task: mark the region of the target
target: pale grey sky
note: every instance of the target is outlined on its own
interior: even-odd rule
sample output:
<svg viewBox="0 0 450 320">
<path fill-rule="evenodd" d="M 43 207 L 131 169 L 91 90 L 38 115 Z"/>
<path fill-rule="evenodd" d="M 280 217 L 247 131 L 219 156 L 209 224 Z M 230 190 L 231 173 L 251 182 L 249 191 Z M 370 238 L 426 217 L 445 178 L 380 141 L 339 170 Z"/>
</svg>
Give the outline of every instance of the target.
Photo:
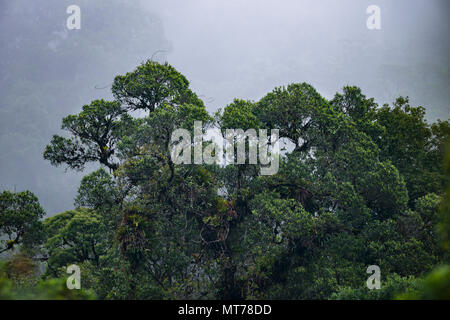
<svg viewBox="0 0 450 320">
<path fill-rule="evenodd" d="M 147 7 L 161 18 L 167 38 L 171 44 L 172 51 L 167 55 L 167 59 L 190 79 L 195 90 L 210 98 L 208 105 L 211 110 L 229 103 L 234 97 L 257 99 L 275 87 L 293 82 L 310 82 L 325 96 L 331 97 L 346 84 L 360 85 L 367 95 L 373 96 L 380 104 L 390 102 L 399 95 L 409 95 L 413 103 L 425 105 L 429 110 L 430 118 L 447 118 L 450 110 L 449 69 L 449 37 L 450 29 L 448 19 L 450 4 L 444 0 L 339 0 L 192 0 L 188 1 L 168 0 L 144 1 Z M 373 3 L 381 8 L 382 30 L 368 30 L 366 26 L 368 16 L 366 8 Z"/>
<path fill-rule="evenodd" d="M 309 82 L 325 97 L 330 98 L 345 85 L 356 85 L 380 104 L 392 102 L 399 95 L 410 96 L 412 104 L 426 107 L 429 120 L 449 118 L 450 113 L 449 0 L 143 0 L 0 0 L 0 151 L 0 189 L 30 190 L 36 194 L 50 215 L 73 207 L 73 200 L 82 175 L 89 173 L 89 169 L 82 173 L 64 172 L 64 168 L 55 168 L 42 158 L 42 152 L 54 133 L 60 134 L 61 117 L 81 111 L 82 105 L 99 98 L 111 99 L 108 86 L 116 75 L 130 71 L 158 50 L 167 50 L 155 58 L 168 61 L 190 80 L 193 88 L 205 101 L 210 112 L 238 98 L 257 100 L 275 87 L 295 82 Z M 81 30 L 66 30 L 66 8 L 73 3 L 81 7 Z M 381 10 L 381 30 L 367 30 L 368 5 L 378 5 Z"/>
</svg>

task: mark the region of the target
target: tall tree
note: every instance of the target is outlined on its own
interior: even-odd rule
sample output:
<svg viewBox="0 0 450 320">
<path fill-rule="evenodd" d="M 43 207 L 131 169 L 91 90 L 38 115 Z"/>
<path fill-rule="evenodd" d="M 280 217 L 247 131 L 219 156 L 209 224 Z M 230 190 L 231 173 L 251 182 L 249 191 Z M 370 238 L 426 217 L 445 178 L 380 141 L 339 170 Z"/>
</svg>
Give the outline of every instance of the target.
<svg viewBox="0 0 450 320">
<path fill-rule="evenodd" d="M 0 240 L 0 253 L 13 249 L 20 245 L 28 247 L 32 247 L 40 244 L 43 239 L 42 226 L 40 219 L 46 214 L 42 207 L 41 207 L 37 198 L 32 192 L 26 191 L 15 193 L 5 191 L 0 194 L 0 236 L 8 238 L 5 240 Z"/>
<path fill-rule="evenodd" d="M 54 135 L 51 142 L 46 148 L 44 154 L 44 158 L 48 160 L 55 166 L 66 164 L 69 168 L 81 171 L 88 162 L 98 162 L 112 170 L 117 169 L 118 163 L 114 157 L 116 145 L 127 128 L 131 119 L 125 114 L 119 103 L 115 101 L 95 100 L 89 105 L 83 106 L 83 111 L 76 115 L 70 115 L 64 118 L 62 122 L 62 128 L 70 133 L 72 137 L 66 138 L 58 135 Z"/>
<path fill-rule="evenodd" d="M 151 112 L 164 104 L 181 105 L 185 103 L 189 103 L 203 105 L 203 102 L 189 88 L 189 83 L 187 79 L 168 63 L 162 64 L 149 60 L 139 66 L 132 72 L 122 75 L 116 77 L 112 86 L 112 91 L 115 98 L 132 110 L 142 109 Z"/>
</svg>

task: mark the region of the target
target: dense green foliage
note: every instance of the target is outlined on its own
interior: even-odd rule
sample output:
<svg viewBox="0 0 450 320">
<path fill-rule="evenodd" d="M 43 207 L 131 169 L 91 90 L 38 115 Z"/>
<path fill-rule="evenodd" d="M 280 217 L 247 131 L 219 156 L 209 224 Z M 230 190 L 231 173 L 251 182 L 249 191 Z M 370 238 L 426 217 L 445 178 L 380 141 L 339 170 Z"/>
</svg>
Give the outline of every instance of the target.
<svg viewBox="0 0 450 320">
<path fill-rule="evenodd" d="M 12 250 L 18 245 L 22 245 L 28 248 L 40 242 L 43 236 L 42 231 L 42 222 L 39 220 L 44 216 L 45 212 L 40 205 L 36 196 L 28 191 L 13 193 L 5 191 L 0 194 L 0 234 L 7 240 L 0 240 L 0 253 Z"/>
<path fill-rule="evenodd" d="M 353 299 L 448 298 L 449 278 L 448 267 L 434 268 L 448 262 L 449 190 L 445 191 L 449 167 L 444 167 L 445 145 L 450 133 L 449 121 L 427 124 L 424 108 L 410 106 L 407 98 L 398 98 L 392 106 L 379 106 L 356 87 L 346 87 L 331 100 L 324 99 L 311 85 L 304 83 L 277 88 L 256 102 L 237 99 L 211 117 L 200 99 L 190 90 L 188 80 L 169 65 L 149 60 L 131 72 L 115 78 L 112 90 L 116 101 L 95 100 L 79 113 L 64 118 L 62 127 L 70 137 L 54 136 L 43 155 L 53 164 L 82 171 L 88 162 L 96 162 L 104 167 L 85 176 L 82 181 L 75 202 L 77 208 L 40 221 L 42 214 L 33 195 L 4 193 L 1 204 L 0 231 L 7 236 L 17 235 L 11 248 L 22 239 L 35 239 L 31 250 L 24 251 L 30 259 L 42 261 L 45 271 L 39 275 L 39 284 L 24 284 L 6 273 L 0 283 L 0 294 L 10 297 L 7 286 L 37 288 L 65 276 L 65 266 L 76 264 L 81 267 L 82 287 L 91 290 L 100 299 Z M 202 121 L 205 128 L 216 126 L 222 129 L 278 129 L 285 142 L 295 146 L 281 155 L 279 172 L 275 175 L 261 176 L 257 165 L 176 165 L 170 157 L 170 136 L 174 129 L 184 128 L 192 132 L 194 121 Z M 370 290 L 365 287 L 369 265 L 379 265 L 382 275 L 382 290 Z M 145 110 L 145 116 L 136 117 L 133 110 Z M 34 235 L 35 224 L 41 224 L 39 237 Z M 18 220 L 11 219 L 11 212 L 17 212 Z M 64 294 L 51 293 L 50 298 Z"/>
</svg>

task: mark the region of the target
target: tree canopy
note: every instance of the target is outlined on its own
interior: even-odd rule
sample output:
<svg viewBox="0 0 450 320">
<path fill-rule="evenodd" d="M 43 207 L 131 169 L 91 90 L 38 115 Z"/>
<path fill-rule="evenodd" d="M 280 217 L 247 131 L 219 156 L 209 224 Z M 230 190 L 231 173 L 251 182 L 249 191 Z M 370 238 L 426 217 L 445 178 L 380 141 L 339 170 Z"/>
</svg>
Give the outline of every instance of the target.
<svg viewBox="0 0 450 320">
<path fill-rule="evenodd" d="M 82 112 L 63 118 L 62 127 L 70 137 L 55 135 L 43 154 L 54 165 L 66 165 L 69 169 L 83 170 L 90 161 L 102 167 L 83 178 L 75 200 L 76 208 L 42 220 L 43 211 L 30 193 L 5 193 L 1 195 L 0 232 L 9 237 L 4 250 L 34 238 L 39 250 L 31 258 L 39 257 L 45 264 L 44 280 L 64 277 L 64 267 L 70 264 L 80 265 L 88 288 L 100 299 L 387 299 L 413 296 L 434 297 L 433 277 L 448 277 L 447 269 L 439 269 L 427 277 L 435 267 L 448 261 L 448 167 L 443 164 L 450 131 L 450 121 L 426 122 L 424 108 L 410 106 L 408 97 L 400 97 L 391 105 L 378 106 L 374 99 L 367 98 L 358 87 L 348 86 L 329 101 L 308 83 L 296 83 L 276 88 L 257 101 L 235 100 L 211 116 L 200 99 L 190 88 L 187 79 L 167 63 L 162 64 L 149 60 L 128 74 L 116 76 L 112 89 L 115 101 L 96 100 L 82 108 Z M 278 129 L 281 137 L 294 146 L 281 153 L 279 171 L 272 175 L 261 175 L 255 164 L 175 164 L 170 157 L 170 134 L 179 127 L 193 133 L 195 120 L 203 123 L 202 131 L 216 126 L 223 135 L 226 129 Z M 368 276 L 366 270 L 369 265 L 379 265 L 383 276 L 382 291 L 370 291 L 365 285 Z M 43 233 L 42 242 L 35 233 L 37 229 Z M 139 109 L 147 111 L 139 116 L 133 112 Z"/>
</svg>

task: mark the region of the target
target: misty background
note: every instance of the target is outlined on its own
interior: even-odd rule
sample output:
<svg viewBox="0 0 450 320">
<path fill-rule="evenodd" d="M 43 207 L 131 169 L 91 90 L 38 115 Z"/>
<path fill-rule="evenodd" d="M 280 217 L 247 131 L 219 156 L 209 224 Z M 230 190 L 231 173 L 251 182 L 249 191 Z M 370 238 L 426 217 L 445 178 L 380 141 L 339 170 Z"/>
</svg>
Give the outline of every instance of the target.
<svg viewBox="0 0 450 320">
<path fill-rule="evenodd" d="M 112 99 L 110 86 L 115 76 L 131 71 L 149 57 L 161 62 L 167 61 L 190 80 L 192 88 L 204 101 L 210 113 L 225 106 L 235 98 L 257 100 L 275 87 L 295 82 L 309 82 L 326 98 L 331 98 L 346 85 L 358 85 L 368 97 L 374 97 L 379 104 L 390 103 L 398 96 L 409 96 L 412 105 L 426 107 L 428 121 L 450 118 L 449 24 L 450 2 L 446 0 L 229 0 L 163 0 L 141 1 L 106 0 L 0 0 L 0 190 L 30 190 L 36 194 L 49 216 L 73 208 L 73 202 L 81 177 L 95 168 L 89 168 L 80 173 L 53 167 L 41 157 L 53 134 L 61 134 L 60 125 L 63 117 L 80 112 L 82 106 L 95 99 Z M 81 8 L 81 30 L 67 30 L 67 7 L 74 4 Z M 381 30 L 367 30 L 368 5 L 378 5 L 381 9 Z"/>
</svg>

